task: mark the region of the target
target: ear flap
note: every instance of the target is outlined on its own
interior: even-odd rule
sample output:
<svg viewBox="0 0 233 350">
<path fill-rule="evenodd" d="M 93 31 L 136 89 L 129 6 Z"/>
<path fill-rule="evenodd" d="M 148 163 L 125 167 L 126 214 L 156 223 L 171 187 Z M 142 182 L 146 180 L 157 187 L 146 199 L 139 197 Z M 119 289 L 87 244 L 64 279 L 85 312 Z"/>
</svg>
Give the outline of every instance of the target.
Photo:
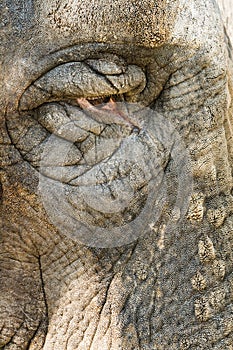
<svg viewBox="0 0 233 350">
<path fill-rule="evenodd" d="M 225 26 L 224 25 L 225 31 L 225 40 L 229 56 L 228 63 L 228 75 L 227 73 L 228 81 L 228 90 L 229 94 L 228 99 L 229 99 L 228 106 L 228 110 L 226 114 L 225 123 L 225 129 L 228 146 L 229 153 L 228 158 L 229 156 L 229 161 L 231 165 L 231 168 L 233 168 L 233 48 L 232 44 L 233 40 L 233 9 L 232 5 L 231 0 L 217 0 L 223 19 Z"/>
<path fill-rule="evenodd" d="M 222 16 L 226 29 L 226 30 L 231 41 L 233 42 L 233 11 L 232 0 L 216 0 L 219 6 Z"/>
<path fill-rule="evenodd" d="M 225 130 L 227 143 L 229 154 L 228 152 L 228 157 L 232 170 L 233 168 L 233 51 L 231 45 L 229 45 L 229 49 L 231 49 L 231 54 L 229 55 L 228 66 L 228 75 L 227 73 L 228 81 L 228 107 L 227 112 L 225 118 L 225 126 L 224 124 Z"/>
</svg>

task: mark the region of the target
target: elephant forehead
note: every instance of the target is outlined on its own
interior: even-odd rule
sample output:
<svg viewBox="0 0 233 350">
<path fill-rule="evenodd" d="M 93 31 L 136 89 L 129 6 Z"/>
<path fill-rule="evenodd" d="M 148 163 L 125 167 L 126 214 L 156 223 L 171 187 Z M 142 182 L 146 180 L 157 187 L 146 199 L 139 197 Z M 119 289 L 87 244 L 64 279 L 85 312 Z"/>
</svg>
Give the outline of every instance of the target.
<svg viewBox="0 0 233 350">
<path fill-rule="evenodd" d="M 45 26 L 50 29 L 53 28 L 53 33 L 57 33 L 63 36 L 69 36 L 78 35 L 78 39 L 81 43 L 90 41 L 99 42 L 124 42 L 131 42 L 145 46 L 151 47 L 155 47 L 162 44 L 169 38 L 175 19 L 175 14 L 178 1 L 148 0 L 141 1 L 141 0 L 131 1 L 127 0 L 94 0 L 88 1 L 78 0 L 64 0 L 59 2 L 54 0 L 50 2 L 43 0 L 39 5 L 41 17 L 40 23 L 44 22 Z"/>
</svg>

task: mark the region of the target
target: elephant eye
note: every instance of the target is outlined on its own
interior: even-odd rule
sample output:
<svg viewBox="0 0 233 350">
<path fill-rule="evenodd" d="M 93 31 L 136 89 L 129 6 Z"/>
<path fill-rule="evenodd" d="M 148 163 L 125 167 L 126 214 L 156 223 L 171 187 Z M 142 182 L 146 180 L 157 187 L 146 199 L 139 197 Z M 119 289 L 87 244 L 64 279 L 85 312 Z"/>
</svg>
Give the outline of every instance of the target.
<svg viewBox="0 0 233 350">
<path fill-rule="evenodd" d="M 106 104 L 112 101 L 116 102 L 116 98 L 115 95 L 108 95 L 110 96 L 99 97 L 91 99 L 87 99 L 88 102 L 92 105 L 96 107 L 97 107 L 101 105 Z"/>
<path fill-rule="evenodd" d="M 119 100 L 124 98 L 122 96 L 110 95 L 109 96 L 91 99 L 89 98 L 77 98 L 76 101 L 78 105 L 82 109 L 93 119 L 98 122 L 102 124 L 103 123 L 108 125 L 111 124 L 116 124 L 124 126 L 129 127 L 132 131 L 141 129 L 139 121 L 131 115 L 130 117 L 127 112 L 127 109 L 121 107 L 123 106 L 118 104 Z"/>
</svg>

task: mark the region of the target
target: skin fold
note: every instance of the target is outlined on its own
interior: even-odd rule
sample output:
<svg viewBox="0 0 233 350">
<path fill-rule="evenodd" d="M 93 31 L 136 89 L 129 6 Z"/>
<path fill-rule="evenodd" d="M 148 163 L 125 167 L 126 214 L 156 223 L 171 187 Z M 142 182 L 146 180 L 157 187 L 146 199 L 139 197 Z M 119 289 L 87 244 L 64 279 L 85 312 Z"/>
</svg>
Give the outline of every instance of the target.
<svg viewBox="0 0 233 350">
<path fill-rule="evenodd" d="M 24 1 L 3 0 L 0 5 L 0 209 L 0 266 L 0 350 L 102 350 L 232 349 L 233 339 L 232 302 L 233 297 L 232 174 L 233 151 L 232 132 L 232 72 L 231 48 L 217 4 L 214 0 L 168 1 L 117 1 L 29 0 L 26 7 Z"/>
</svg>

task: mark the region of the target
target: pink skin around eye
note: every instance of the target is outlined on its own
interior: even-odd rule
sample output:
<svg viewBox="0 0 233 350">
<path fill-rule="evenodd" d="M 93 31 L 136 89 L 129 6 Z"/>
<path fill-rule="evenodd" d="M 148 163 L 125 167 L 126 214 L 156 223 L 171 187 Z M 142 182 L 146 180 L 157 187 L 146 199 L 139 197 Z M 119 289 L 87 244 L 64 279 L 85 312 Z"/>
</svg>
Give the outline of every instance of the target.
<svg viewBox="0 0 233 350">
<path fill-rule="evenodd" d="M 138 121 L 132 116 L 127 113 L 125 113 L 119 109 L 117 104 L 111 97 L 109 101 L 105 104 L 102 105 L 101 108 L 96 107 L 91 104 L 87 99 L 83 98 L 78 98 L 77 101 L 79 105 L 82 109 L 86 110 L 90 113 L 92 118 L 101 123 L 112 124 L 112 123 L 129 126 L 133 129 L 135 127 L 140 129 L 140 126 Z"/>
</svg>

